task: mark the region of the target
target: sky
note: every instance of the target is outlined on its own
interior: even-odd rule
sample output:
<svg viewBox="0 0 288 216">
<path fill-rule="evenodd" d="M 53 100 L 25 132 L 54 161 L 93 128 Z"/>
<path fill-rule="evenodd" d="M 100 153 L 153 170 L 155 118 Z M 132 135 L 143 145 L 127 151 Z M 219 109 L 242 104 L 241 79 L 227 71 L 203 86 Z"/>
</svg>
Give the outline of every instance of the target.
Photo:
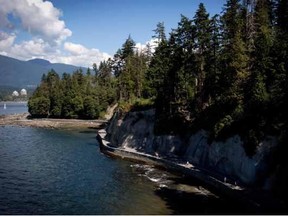
<svg viewBox="0 0 288 216">
<path fill-rule="evenodd" d="M 172 28 L 176 28 L 182 14 L 192 19 L 200 3 L 203 2 L 208 12 L 211 16 L 221 12 L 226 0 L 112 0 L 19 0 L 0 0 L 0 55 L 4 55 L 22 60 L 27 60 L 35 58 L 41 58 L 46 59 L 53 63 L 62 63 L 71 64 L 84 67 L 91 67 L 93 63 L 99 64 L 101 61 L 112 57 L 130 35 L 136 43 L 136 47 L 140 48 L 152 40 L 153 32 L 158 22 L 164 22 L 167 35 Z"/>
</svg>

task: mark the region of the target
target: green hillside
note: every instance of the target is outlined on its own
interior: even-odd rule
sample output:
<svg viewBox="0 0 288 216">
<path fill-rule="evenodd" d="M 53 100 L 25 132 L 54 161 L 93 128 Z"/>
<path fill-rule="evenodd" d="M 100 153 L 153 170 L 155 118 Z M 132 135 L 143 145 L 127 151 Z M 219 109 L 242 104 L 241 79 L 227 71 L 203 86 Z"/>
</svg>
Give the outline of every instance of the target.
<svg viewBox="0 0 288 216">
<path fill-rule="evenodd" d="M 53 64 L 46 60 L 39 59 L 35 59 L 27 61 L 23 61 L 19 60 L 9 57 L 0 55 L 0 78 L 1 76 L 0 82 L 0 86 L 11 86 L 19 88 L 25 88 L 34 87 L 40 83 L 41 78 L 43 74 L 48 72 L 49 70 L 53 69 L 59 73 L 60 76 L 63 72 L 70 73 L 80 68 L 75 66 L 71 65 L 57 63 Z M 84 67 L 83 70 L 87 70 Z"/>
</svg>

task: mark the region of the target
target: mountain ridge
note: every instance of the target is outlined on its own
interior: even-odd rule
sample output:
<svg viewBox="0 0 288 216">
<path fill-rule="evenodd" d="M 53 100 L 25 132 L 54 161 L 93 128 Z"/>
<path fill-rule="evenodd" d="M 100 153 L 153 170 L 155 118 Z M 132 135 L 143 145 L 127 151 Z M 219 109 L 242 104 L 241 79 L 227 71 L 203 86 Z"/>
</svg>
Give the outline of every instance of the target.
<svg viewBox="0 0 288 216">
<path fill-rule="evenodd" d="M 26 61 L 34 64 L 43 65 L 41 66 L 46 66 L 51 64 L 51 62 L 47 60 L 39 58 L 36 58 Z"/>
<path fill-rule="evenodd" d="M 46 73 L 52 69 L 56 71 L 60 76 L 65 72 L 69 74 L 81 68 L 84 72 L 87 68 L 67 64 L 59 63 L 51 63 L 50 61 L 43 59 L 32 59 L 27 61 L 23 61 L 18 59 L 6 56 L 0 55 L 0 78 L 1 76 L 0 82 L 0 86 L 12 86 L 21 88 L 25 88 L 33 86 L 37 86 L 40 82 L 42 75 Z"/>
</svg>

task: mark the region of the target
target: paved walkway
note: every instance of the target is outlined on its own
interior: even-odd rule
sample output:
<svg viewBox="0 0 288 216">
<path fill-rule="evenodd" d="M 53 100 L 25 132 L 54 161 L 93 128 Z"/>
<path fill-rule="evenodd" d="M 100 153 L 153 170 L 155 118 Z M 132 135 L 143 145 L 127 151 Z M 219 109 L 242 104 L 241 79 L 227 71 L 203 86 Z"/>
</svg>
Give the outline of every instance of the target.
<svg viewBox="0 0 288 216">
<path fill-rule="evenodd" d="M 103 129 L 98 131 L 98 134 L 97 138 L 99 142 L 102 152 L 117 157 L 124 159 L 131 159 L 134 161 L 140 161 L 146 163 L 150 163 L 183 173 L 188 176 L 190 176 L 199 180 L 210 190 L 214 191 L 225 196 L 229 198 L 233 198 L 235 201 L 239 202 L 253 213 L 267 214 L 288 213 L 287 209 L 284 204 L 272 197 L 271 194 L 266 192 L 262 190 L 257 190 L 245 187 L 239 184 L 235 184 L 235 181 L 217 173 L 196 166 L 179 159 L 180 158 L 165 158 L 139 152 L 134 149 L 130 148 L 115 147 L 111 146 L 109 141 L 105 140 L 106 133 L 105 129 Z"/>
</svg>

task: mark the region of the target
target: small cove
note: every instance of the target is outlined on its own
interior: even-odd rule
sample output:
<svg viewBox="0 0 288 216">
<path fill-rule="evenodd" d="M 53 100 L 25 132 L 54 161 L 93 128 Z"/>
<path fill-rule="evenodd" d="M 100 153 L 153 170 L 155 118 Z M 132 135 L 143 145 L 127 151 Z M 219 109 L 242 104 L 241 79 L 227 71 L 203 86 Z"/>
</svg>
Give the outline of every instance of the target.
<svg viewBox="0 0 288 216">
<path fill-rule="evenodd" d="M 215 195 L 201 187 L 199 183 L 193 181 L 150 166 L 132 163 L 127 161 L 109 158 L 101 153 L 97 142 L 95 138 L 96 134 L 95 130 L 90 129 L 68 130 L 61 130 L 13 126 L 0 126 L 0 183 L 1 187 L 0 202 L 0 214 L 192 214 L 240 212 L 238 208 L 226 200 Z M 19 105 L 18 113 L 23 112 L 21 104 Z"/>
</svg>

